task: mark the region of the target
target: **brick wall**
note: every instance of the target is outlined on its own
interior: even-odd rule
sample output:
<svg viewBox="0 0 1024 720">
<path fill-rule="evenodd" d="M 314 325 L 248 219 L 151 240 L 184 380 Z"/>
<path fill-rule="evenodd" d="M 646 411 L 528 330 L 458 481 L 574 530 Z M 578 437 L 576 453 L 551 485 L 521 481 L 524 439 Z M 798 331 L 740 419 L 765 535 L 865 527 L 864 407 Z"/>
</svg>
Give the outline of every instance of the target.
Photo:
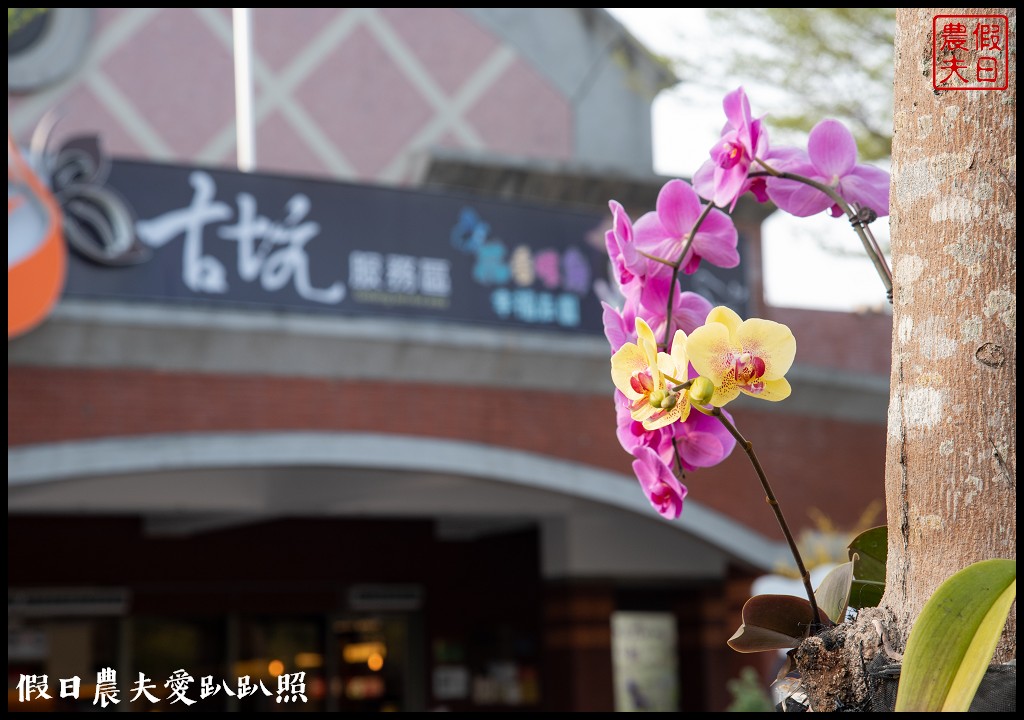
<svg viewBox="0 0 1024 720">
<path fill-rule="evenodd" d="M 8 446 L 64 441 L 174 433 L 267 431 L 372 432 L 482 443 L 573 461 L 631 475 L 631 457 L 619 446 L 614 434 L 614 411 L 611 396 L 566 394 L 552 392 L 361 381 L 96 369 L 19 367 L 9 367 Z M 793 525 L 808 525 L 808 509 L 818 508 L 839 525 L 854 522 L 869 503 L 883 494 L 885 428 L 878 425 L 746 410 L 734 413 L 742 433 L 752 439 Z M 725 513 L 774 539 L 780 536 L 745 455 L 737 450 L 721 465 L 691 474 L 687 479 L 692 499 Z"/>
</svg>

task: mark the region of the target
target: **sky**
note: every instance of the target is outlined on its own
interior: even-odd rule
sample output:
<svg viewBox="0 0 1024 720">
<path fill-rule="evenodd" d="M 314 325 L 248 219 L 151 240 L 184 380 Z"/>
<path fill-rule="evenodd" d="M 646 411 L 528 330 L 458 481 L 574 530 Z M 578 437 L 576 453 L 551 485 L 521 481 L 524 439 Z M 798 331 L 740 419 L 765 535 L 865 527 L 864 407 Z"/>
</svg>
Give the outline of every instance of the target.
<svg viewBox="0 0 1024 720">
<path fill-rule="evenodd" d="M 763 245 L 766 302 L 777 306 L 860 312 L 868 308 L 889 312 L 883 286 L 856 236 L 845 220 L 824 215 L 811 218 L 796 218 L 777 211 L 763 225 Z M 705 160 L 725 121 L 720 90 L 700 81 L 698 69 L 689 72 L 684 68 L 676 72 L 684 79 L 679 87 L 661 92 L 653 104 L 654 169 L 658 174 L 690 177 Z M 685 48 L 698 52 L 710 42 L 728 42 L 728 38 L 714 37 L 703 8 L 605 8 L 654 53 L 669 57 L 679 57 Z M 758 111 L 758 97 L 766 97 L 772 89 L 753 86 L 736 77 L 736 85 L 743 84 L 756 116 L 764 113 Z M 884 218 L 871 226 L 876 237 L 885 246 L 888 241 L 888 224 Z M 766 120 L 770 134 L 772 128 L 770 114 Z"/>
</svg>

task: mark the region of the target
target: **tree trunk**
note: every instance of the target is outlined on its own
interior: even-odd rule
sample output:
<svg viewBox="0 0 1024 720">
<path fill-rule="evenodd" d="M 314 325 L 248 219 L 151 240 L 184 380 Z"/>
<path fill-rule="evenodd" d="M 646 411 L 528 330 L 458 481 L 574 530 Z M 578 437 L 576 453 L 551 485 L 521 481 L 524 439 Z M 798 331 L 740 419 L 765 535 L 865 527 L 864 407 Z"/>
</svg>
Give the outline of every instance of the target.
<svg viewBox="0 0 1024 720">
<path fill-rule="evenodd" d="M 889 534 L 886 589 L 882 605 L 894 615 L 895 628 L 889 628 L 890 640 L 901 648 L 925 601 L 942 581 L 975 561 L 993 558 L 1016 558 L 1015 462 L 1016 458 L 1015 193 L 1015 9 L 910 9 L 898 10 L 895 43 L 895 103 L 892 166 L 891 229 L 894 278 L 894 322 L 886 471 L 886 497 Z M 1006 15 L 1009 19 L 1009 74 L 1007 90 L 934 90 L 932 84 L 932 32 L 934 15 Z M 1001 662 L 1015 656 L 1015 605 L 995 658 Z"/>
<path fill-rule="evenodd" d="M 793 655 L 810 707 L 817 711 L 871 707 L 874 699 L 884 701 L 891 689 L 868 681 L 866 666 L 888 643 L 890 656 L 904 648 L 912 626 L 927 599 L 944 579 L 978 560 L 1016 557 L 1015 467 L 1016 463 L 1015 186 L 1015 9 L 899 9 L 895 39 L 895 101 L 890 218 L 894 278 L 892 366 L 886 465 L 888 544 L 886 588 L 880 607 L 862 610 L 854 621 L 805 640 Z M 935 90 L 932 85 L 932 25 L 935 15 L 1006 15 L 1009 19 L 1009 74 L 1007 90 Z M 994 661 L 1005 661 L 1016 656 L 1016 617 L 1014 604 Z"/>
</svg>

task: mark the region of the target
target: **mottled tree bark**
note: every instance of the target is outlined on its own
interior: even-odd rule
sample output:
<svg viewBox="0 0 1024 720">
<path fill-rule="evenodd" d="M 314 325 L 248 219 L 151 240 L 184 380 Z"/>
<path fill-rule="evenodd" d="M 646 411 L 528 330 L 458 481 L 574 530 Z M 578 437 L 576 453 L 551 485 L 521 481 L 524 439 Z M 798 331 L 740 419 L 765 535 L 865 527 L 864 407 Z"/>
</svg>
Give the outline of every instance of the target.
<svg viewBox="0 0 1024 720">
<path fill-rule="evenodd" d="M 886 590 L 882 605 L 896 618 L 889 638 L 902 647 L 924 603 L 943 580 L 971 563 L 988 558 L 1016 558 L 1015 460 L 1016 450 L 1015 62 L 1016 9 L 961 9 L 913 8 L 898 11 L 895 45 L 895 104 L 892 167 L 891 227 L 894 280 L 894 324 L 886 473 L 886 495 L 889 536 Z M 997 14 L 1009 17 L 1009 89 L 934 91 L 932 84 L 932 18 L 941 15 Z M 1015 657 L 1015 606 L 995 660 Z"/>
</svg>

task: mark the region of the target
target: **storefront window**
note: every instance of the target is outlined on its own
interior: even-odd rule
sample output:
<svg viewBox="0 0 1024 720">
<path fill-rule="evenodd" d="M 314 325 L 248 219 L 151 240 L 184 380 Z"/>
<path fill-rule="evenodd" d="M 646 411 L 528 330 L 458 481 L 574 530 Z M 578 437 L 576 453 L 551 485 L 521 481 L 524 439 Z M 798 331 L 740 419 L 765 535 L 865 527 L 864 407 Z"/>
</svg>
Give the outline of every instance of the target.
<svg viewBox="0 0 1024 720">
<path fill-rule="evenodd" d="M 258 712 L 320 712 L 325 710 L 328 690 L 326 679 L 325 624 L 321 618 L 244 618 L 239 621 L 239 652 L 232 673 L 236 678 L 248 676 L 258 691 L 238 701 L 239 710 Z M 272 694 L 266 695 L 264 687 Z"/>
<path fill-rule="evenodd" d="M 338 673 L 334 688 L 338 697 L 338 708 L 345 712 L 379 712 L 416 710 L 417 701 L 412 683 L 423 674 L 422 663 L 413 649 L 413 630 L 410 616 L 402 614 L 380 614 L 347 617 L 336 620 L 333 627 L 338 659 Z"/>
<path fill-rule="evenodd" d="M 122 694 L 128 691 L 127 700 L 139 695 L 131 705 L 132 711 L 215 712 L 227 710 L 231 697 L 225 688 L 234 690 L 237 680 L 225 673 L 226 623 L 223 618 L 163 618 L 146 617 L 133 620 L 132 637 L 134 673 L 122 681 Z M 152 685 L 147 694 L 141 691 L 142 685 Z"/>
</svg>

